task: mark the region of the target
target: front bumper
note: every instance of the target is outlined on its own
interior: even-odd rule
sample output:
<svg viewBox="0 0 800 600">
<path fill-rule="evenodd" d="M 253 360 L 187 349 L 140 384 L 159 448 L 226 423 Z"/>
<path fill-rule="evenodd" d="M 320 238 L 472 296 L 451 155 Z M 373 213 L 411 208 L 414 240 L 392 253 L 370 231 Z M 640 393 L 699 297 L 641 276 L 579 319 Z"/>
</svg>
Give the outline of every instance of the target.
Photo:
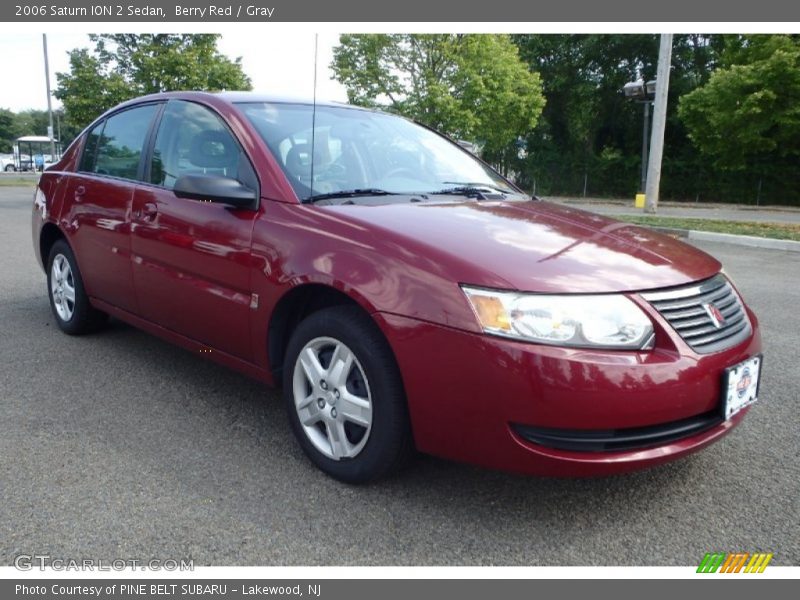
<svg viewBox="0 0 800 600">
<path fill-rule="evenodd" d="M 444 458 L 533 475 L 562 476 L 606 475 L 652 466 L 690 454 L 716 441 L 743 420 L 747 408 L 728 421 L 716 420 L 678 437 L 666 438 L 633 448 L 577 450 L 534 442 L 525 427 L 548 431 L 645 431 L 665 424 L 684 423 L 715 414 L 720 408 L 722 371 L 760 352 L 761 342 L 756 317 L 748 311 L 754 332 L 747 339 L 726 351 L 703 355 L 696 354 L 671 333 L 662 328 L 656 349 L 648 352 L 605 351 L 544 346 L 470 333 L 383 312 L 374 315 L 393 349 L 403 376 L 417 449 Z"/>
</svg>

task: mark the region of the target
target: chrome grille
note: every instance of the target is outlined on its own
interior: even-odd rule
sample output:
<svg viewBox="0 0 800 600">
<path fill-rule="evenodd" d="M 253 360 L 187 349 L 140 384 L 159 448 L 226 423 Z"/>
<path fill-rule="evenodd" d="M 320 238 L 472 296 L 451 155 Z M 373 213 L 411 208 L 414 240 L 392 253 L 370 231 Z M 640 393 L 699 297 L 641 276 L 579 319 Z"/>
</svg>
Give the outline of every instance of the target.
<svg viewBox="0 0 800 600">
<path fill-rule="evenodd" d="M 726 278 L 720 274 L 698 284 L 654 292 L 645 293 L 641 296 L 652 305 L 670 324 L 692 349 L 699 353 L 712 353 L 731 347 L 747 338 L 751 332 L 751 326 L 741 301 Z M 716 323 L 712 308 L 706 307 L 715 307 L 725 320 Z"/>
</svg>

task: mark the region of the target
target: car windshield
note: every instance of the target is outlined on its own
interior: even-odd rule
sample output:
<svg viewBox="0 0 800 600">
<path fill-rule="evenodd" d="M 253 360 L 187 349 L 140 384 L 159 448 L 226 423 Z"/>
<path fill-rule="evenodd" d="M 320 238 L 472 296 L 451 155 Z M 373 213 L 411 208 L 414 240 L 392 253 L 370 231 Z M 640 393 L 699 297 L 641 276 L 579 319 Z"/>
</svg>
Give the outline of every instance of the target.
<svg viewBox="0 0 800 600">
<path fill-rule="evenodd" d="M 317 106 L 315 115 L 311 104 L 270 103 L 239 103 L 240 108 L 254 126 L 280 164 L 299 198 L 303 201 L 336 197 L 356 198 L 365 196 L 402 194 L 409 195 L 444 193 L 483 196 L 487 193 L 502 194 L 520 194 L 507 181 L 467 151 L 436 133 L 403 118 L 383 113 L 346 107 Z"/>
</svg>

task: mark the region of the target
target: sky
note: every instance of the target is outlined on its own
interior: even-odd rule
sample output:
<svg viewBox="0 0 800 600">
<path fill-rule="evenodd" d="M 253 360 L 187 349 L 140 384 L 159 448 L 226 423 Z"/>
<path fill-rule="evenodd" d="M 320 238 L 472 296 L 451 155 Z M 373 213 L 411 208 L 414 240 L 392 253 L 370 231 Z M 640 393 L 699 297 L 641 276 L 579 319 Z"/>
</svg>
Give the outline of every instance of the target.
<svg viewBox="0 0 800 600">
<path fill-rule="evenodd" d="M 288 31 L 282 35 L 272 30 L 266 35 L 242 35 L 224 34 L 218 42 L 219 51 L 232 58 L 242 57 L 243 70 L 251 78 L 254 91 L 310 98 L 313 94 L 314 64 L 314 35 Z M 42 41 L 41 34 L 3 32 L 0 36 L 0 55 L 4 84 L 0 85 L 0 108 L 8 108 L 15 112 L 26 109 L 47 109 L 47 100 Z M 345 88 L 332 79 L 332 73 L 329 67 L 332 59 L 332 49 L 338 42 L 338 33 L 319 33 L 318 46 L 317 99 L 346 101 Z M 55 89 L 56 83 L 55 73 L 69 69 L 67 51 L 79 47 L 93 47 L 86 34 L 52 33 L 47 35 L 50 70 L 51 89 Z M 61 105 L 53 97 L 53 109 Z"/>
</svg>

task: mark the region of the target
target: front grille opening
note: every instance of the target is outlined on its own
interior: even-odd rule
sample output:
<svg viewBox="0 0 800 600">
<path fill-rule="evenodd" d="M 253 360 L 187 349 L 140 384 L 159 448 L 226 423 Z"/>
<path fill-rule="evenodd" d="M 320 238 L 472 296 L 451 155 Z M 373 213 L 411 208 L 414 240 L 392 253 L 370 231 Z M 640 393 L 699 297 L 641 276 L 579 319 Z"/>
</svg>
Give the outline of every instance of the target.
<svg viewBox="0 0 800 600">
<path fill-rule="evenodd" d="M 711 353 L 727 349 L 739 343 L 748 337 L 752 330 L 743 305 L 741 301 L 726 278 L 721 274 L 700 283 L 662 291 L 643 293 L 642 298 L 649 302 L 670 324 L 688 345 L 698 353 Z M 707 309 L 708 305 L 712 307 L 724 318 L 716 322 Z"/>
<path fill-rule="evenodd" d="M 724 420 L 718 411 L 718 410 L 685 419 L 668 423 L 644 427 L 601 430 L 578 430 L 545 428 L 516 424 L 512 424 L 512 429 L 524 440 L 543 446 L 556 449 L 584 452 L 608 452 L 640 449 L 662 445 L 699 434 L 720 424 Z"/>
</svg>

